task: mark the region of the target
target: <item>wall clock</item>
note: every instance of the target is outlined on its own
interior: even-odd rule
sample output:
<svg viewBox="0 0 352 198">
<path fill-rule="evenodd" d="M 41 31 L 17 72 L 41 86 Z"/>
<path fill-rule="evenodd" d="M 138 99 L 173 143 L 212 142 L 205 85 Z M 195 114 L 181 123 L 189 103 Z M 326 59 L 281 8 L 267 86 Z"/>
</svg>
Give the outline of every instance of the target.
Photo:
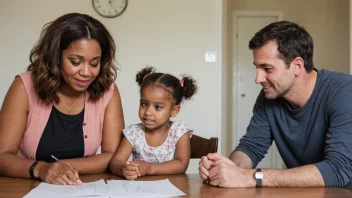
<svg viewBox="0 0 352 198">
<path fill-rule="evenodd" d="M 120 15 L 126 10 L 128 2 L 128 0 L 92 0 L 92 4 L 95 11 L 100 15 L 107 18 L 112 18 L 116 17 Z"/>
</svg>

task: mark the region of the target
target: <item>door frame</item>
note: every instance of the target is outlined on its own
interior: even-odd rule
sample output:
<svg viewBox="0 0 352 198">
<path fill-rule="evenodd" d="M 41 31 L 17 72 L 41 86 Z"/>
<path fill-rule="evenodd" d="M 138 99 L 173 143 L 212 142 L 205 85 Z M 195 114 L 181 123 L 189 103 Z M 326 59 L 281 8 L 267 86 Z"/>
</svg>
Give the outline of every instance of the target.
<svg viewBox="0 0 352 198">
<path fill-rule="evenodd" d="M 232 139 L 231 144 L 234 149 L 237 144 L 240 138 L 237 138 L 238 134 L 237 126 L 238 118 L 237 112 L 238 102 L 237 100 L 238 96 L 238 74 L 237 57 L 238 53 L 236 47 L 238 40 L 237 36 L 234 34 L 237 34 L 237 21 L 239 17 L 248 16 L 248 17 L 252 16 L 253 17 L 270 16 L 277 17 L 278 21 L 283 20 L 283 12 L 279 11 L 265 12 L 259 11 L 232 11 L 232 42 L 231 46 L 232 50 L 232 72 L 231 77 L 232 75 L 231 87 L 232 93 L 231 97 L 232 105 L 231 114 L 232 112 L 232 118 L 233 122 L 231 123 L 232 135 Z M 272 161 L 274 164 L 274 168 L 283 168 L 280 158 L 278 158 L 279 154 L 276 150 L 272 156 Z"/>
<path fill-rule="evenodd" d="M 226 134 L 227 123 L 226 116 L 227 110 L 226 112 L 227 104 L 227 93 L 226 89 L 227 79 L 226 74 L 227 76 L 227 66 L 226 62 L 227 58 L 226 48 L 227 22 L 227 0 L 218 0 L 217 3 L 217 18 L 218 24 L 217 29 L 218 29 L 216 37 L 217 37 L 216 58 L 216 65 L 217 87 L 218 92 L 217 95 L 217 121 L 216 119 L 217 127 L 217 136 L 219 141 L 218 148 L 218 152 L 225 156 L 226 148 L 226 140 L 227 132 Z"/>
</svg>

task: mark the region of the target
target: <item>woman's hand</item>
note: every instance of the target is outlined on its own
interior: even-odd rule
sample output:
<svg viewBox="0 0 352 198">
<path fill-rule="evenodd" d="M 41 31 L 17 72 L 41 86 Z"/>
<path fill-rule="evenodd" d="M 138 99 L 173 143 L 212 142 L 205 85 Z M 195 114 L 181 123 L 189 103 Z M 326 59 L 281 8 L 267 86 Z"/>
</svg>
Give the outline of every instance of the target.
<svg viewBox="0 0 352 198">
<path fill-rule="evenodd" d="M 131 162 L 127 161 L 122 167 L 122 173 L 125 178 L 129 180 L 132 180 L 138 178 L 140 176 L 141 176 L 139 172 L 139 165 L 137 164 L 132 164 Z"/>
<path fill-rule="evenodd" d="M 62 162 L 47 163 L 43 162 L 39 162 L 39 163 L 35 169 L 34 175 L 35 174 L 36 175 L 43 181 L 50 184 L 65 185 L 78 185 L 82 183 L 82 182 L 79 178 L 78 171 L 75 169 L 69 164 Z"/>
</svg>

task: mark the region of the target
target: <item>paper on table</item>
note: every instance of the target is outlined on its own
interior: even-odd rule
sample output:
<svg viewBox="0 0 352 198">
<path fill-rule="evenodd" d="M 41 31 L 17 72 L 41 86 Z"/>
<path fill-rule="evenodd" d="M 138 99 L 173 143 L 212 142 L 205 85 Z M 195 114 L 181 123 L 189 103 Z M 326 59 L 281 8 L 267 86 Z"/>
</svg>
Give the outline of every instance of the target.
<svg viewBox="0 0 352 198">
<path fill-rule="evenodd" d="M 43 197 L 47 198 L 48 197 L 52 198 L 69 197 L 103 197 L 109 197 L 107 193 L 107 186 L 104 181 L 103 179 L 100 180 L 95 182 L 85 183 L 82 184 L 78 186 L 64 185 L 58 185 L 48 184 L 43 182 L 36 187 L 35 189 L 31 190 L 28 194 L 23 197 L 25 198 L 38 198 Z"/>
<path fill-rule="evenodd" d="M 181 196 L 186 195 L 172 184 L 168 179 L 163 180 L 151 181 L 139 181 L 117 180 L 108 180 L 106 185 L 103 179 L 95 182 L 88 183 L 84 183 L 78 186 L 60 185 L 55 185 L 44 183 L 42 183 L 28 193 L 24 198 L 35 198 L 48 197 L 52 198 L 73 197 L 97 197 L 101 198 L 126 197 L 160 197 Z"/>
<path fill-rule="evenodd" d="M 117 180 L 107 180 L 108 188 L 108 193 L 111 198 L 116 197 L 163 197 L 178 196 L 182 196 L 187 195 L 181 191 L 177 188 L 167 179 L 163 180 L 151 181 L 139 181 Z"/>
</svg>

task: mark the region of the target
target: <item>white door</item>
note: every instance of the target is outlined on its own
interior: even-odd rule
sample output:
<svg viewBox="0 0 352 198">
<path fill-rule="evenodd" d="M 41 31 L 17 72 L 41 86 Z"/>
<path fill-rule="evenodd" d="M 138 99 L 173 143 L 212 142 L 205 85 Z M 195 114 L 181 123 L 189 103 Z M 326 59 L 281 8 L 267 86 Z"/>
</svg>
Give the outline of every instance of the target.
<svg viewBox="0 0 352 198">
<path fill-rule="evenodd" d="M 259 13 L 252 13 L 246 14 L 234 12 L 233 19 L 233 50 L 234 54 L 233 65 L 233 85 L 232 83 L 233 91 L 233 113 L 235 120 L 232 128 L 235 133 L 233 141 L 233 146 L 237 146 L 241 137 L 245 134 L 248 125 L 252 116 L 252 110 L 258 95 L 262 87 L 259 85 L 255 84 L 256 70 L 255 66 L 253 64 L 253 57 L 252 52 L 248 47 L 248 43 L 255 33 L 268 24 L 279 20 L 280 15 L 276 13 L 267 14 Z M 270 148 L 264 159 L 258 164 L 258 167 L 265 168 L 283 168 L 283 163 L 274 143 Z"/>
</svg>

